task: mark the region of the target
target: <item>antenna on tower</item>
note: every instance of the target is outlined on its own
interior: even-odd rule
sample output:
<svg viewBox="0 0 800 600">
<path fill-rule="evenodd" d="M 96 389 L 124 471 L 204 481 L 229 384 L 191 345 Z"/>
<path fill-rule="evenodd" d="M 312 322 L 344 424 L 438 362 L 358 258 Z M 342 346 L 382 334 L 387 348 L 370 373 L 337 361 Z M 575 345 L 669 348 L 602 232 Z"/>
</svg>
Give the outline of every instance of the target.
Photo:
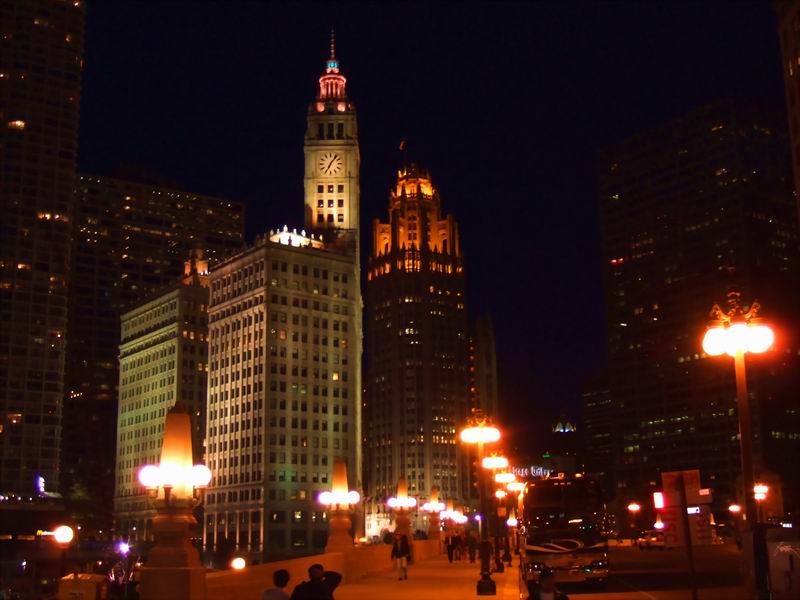
<svg viewBox="0 0 800 600">
<path fill-rule="evenodd" d="M 330 54 L 331 59 L 335 58 L 335 31 L 333 27 L 331 29 Z"/>
</svg>

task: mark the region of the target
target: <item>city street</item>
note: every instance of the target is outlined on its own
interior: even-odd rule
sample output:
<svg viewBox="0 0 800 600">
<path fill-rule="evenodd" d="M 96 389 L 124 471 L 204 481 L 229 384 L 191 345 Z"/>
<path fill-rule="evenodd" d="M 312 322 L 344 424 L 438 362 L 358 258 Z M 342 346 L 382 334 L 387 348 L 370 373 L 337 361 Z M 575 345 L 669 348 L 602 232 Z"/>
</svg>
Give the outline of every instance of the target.
<svg viewBox="0 0 800 600">
<path fill-rule="evenodd" d="M 681 600 L 690 598 L 686 556 L 682 549 L 641 551 L 635 548 L 620 547 L 611 549 L 610 560 L 612 575 L 602 593 L 585 593 L 581 590 L 566 589 L 571 598 L 591 598 L 597 600 Z M 739 566 L 739 554 L 734 544 L 719 546 L 710 546 L 695 548 L 699 594 L 700 600 L 743 600 L 745 596 L 740 583 Z"/>
<path fill-rule="evenodd" d="M 604 591 L 591 591 L 577 587 L 562 588 L 572 599 L 616 600 L 686 600 L 690 598 L 684 553 L 676 550 L 641 551 L 630 547 L 612 548 L 610 558 L 613 573 Z M 337 600 L 366 600 L 376 598 L 384 600 L 404 600 L 408 598 L 451 600 L 476 597 L 475 588 L 478 572 L 478 565 L 465 562 L 450 564 L 443 557 L 411 566 L 408 581 L 399 582 L 393 572 L 380 574 L 340 588 L 336 594 Z M 696 548 L 699 592 L 699 600 L 744 600 L 745 596 L 739 582 L 738 566 L 739 554 L 734 545 Z M 515 600 L 519 598 L 517 578 L 518 572 L 516 559 L 514 566 L 502 574 L 494 574 L 493 578 L 497 584 L 497 598 L 504 600 Z"/>
</svg>

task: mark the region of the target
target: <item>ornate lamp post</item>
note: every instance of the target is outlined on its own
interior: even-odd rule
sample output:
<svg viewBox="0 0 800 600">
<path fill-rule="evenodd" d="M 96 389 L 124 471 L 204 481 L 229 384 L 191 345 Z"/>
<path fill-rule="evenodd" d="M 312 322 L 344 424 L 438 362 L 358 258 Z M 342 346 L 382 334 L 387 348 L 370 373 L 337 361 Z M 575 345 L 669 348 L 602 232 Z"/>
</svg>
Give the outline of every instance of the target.
<svg viewBox="0 0 800 600">
<path fill-rule="evenodd" d="M 329 528 L 330 532 L 325 550 L 325 552 L 341 552 L 351 549 L 353 545 L 353 539 L 350 533 L 352 524 L 349 512 L 353 506 L 358 504 L 360 500 L 359 492 L 352 490 L 348 490 L 346 463 L 342 461 L 336 461 L 333 466 L 333 473 L 332 490 L 322 492 L 318 498 L 318 502 L 330 508 Z"/>
<path fill-rule="evenodd" d="M 463 443 L 477 446 L 478 454 L 478 460 L 483 467 L 484 461 L 484 448 L 486 444 L 495 443 L 500 440 L 500 431 L 491 425 L 487 417 L 476 411 L 469 426 L 460 432 L 460 438 Z M 481 567 L 480 579 L 477 584 L 477 595 L 496 595 L 496 583 L 491 579 L 489 559 L 490 547 L 487 526 L 481 526 L 481 539 L 479 548 Z M 490 514 L 485 479 L 482 469 L 478 469 L 478 484 L 481 514 L 486 518 Z"/>
<path fill-rule="evenodd" d="M 499 516 L 505 516 L 510 513 L 509 506 L 508 495 L 505 490 L 498 490 L 503 492 L 503 496 L 498 499 L 498 504 L 503 505 L 504 509 L 504 515 L 498 515 L 498 529 L 501 529 L 503 534 L 503 544 L 504 548 L 503 552 L 502 559 L 508 566 L 512 566 L 512 558 L 510 550 L 510 535 L 509 526 L 506 519 L 500 519 Z M 510 471 L 495 474 L 495 482 L 501 485 L 506 486 L 516 481 L 516 475 Z M 499 555 L 499 548 L 496 554 Z"/>
<path fill-rule="evenodd" d="M 745 353 L 764 353 L 774 344 L 774 334 L 771 328 L 761 322 L 757 315 L 761 308 L 759 302 L 753 302 L 747 311 L 741 306 L 739 292 L 728 293 L 729 310 L 725 312 L 716 304 L 710 312 L 713 320 L 709 325 L 702 343 L 703 350 L 709 356 L 727 355 L 734 358 L 740 437 L 740 446 L 742 470 L 745 531 L 746 542 L 744 546 L 745 561 L 754 576 L 749 584 L 751 594 L 758 598 L 767 598 L 766 583 L 766 565 L 755 558 L 754 545 L 763 545 L 763 541 L 754 541 L 754 532 L 757 522 L 757 508 L 754 497 L 750 493 L 754 486 L 753 443 L 752 428 L 746 378 Z"/>
<path fill-rule="evenodd" d="M 395 533 L 397 534 L 410 536 L 410 520 L 408 516 L 409 509 L 415 507 L 417 503 L 416 499 L 408 496 L 407 489 L 407 485 L 405 477 L 401 476 L 398 481 L 397 490 L 397 496 L 388 498 L 387 507 L 395 513 Z"/>
<path fill-rule="evenodd" d="M 429 515 L 429 521 L 428 538 L 434 540 L 440 540 L 440 516 L 445 509 L 445 504 L 439 501 L 438 496 L 438 488 L 434 486 L 431 490 L 430 498 L 428 502 L 424 503 L 421 508 Z"/>
<path fill-rule="evenodd" d="M 150 550 L 146 565 L 141 569 L 141 600 L 171 600 L 178 597 L 184 600 L 206 600 L 205 569 L 200 561 L 199 554 L 191 542 L 197 523 L 192 510 L 202 502 L 203 493 L 211 478 L 211 471 L 203 464 L 193 465 L 190 416 L 177 405 L 168 412 L 165 422 L 160 464 L 144 466 L 139 472 L 139 481 L 146 489 L 157 512 L 152 525 L 156 545 Z"/>
</svg>

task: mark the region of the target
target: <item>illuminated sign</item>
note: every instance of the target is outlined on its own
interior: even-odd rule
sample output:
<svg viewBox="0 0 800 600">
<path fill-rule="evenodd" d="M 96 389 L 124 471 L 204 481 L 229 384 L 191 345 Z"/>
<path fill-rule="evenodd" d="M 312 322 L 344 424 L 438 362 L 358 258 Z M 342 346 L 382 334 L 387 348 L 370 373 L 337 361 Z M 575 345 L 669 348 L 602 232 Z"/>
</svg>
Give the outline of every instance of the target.
<svg viewBox="0 0 800 600">
<path fill-rule="evenodd" d="M 553 473 L 553 469 L 552 469 L 537 465 L 531 465 L 527 467 L 513 467 L 512 472 L 519 477 L 540 477 L 542 478 L 547 477 Z"/>
</svg>

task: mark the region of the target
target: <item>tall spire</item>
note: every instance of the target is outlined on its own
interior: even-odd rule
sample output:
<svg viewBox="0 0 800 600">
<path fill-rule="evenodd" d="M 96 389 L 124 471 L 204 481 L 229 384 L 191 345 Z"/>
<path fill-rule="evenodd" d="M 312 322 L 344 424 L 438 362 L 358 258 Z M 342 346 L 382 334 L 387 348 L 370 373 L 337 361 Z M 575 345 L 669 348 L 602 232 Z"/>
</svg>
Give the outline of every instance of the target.
<svg viewBox="0 0 800 600">
<path fill-rule="evenodd" d="M 320 92 L 319 99 L 325 99 L 329 98 L 338 99 L 344 99 L 346 79 L 340 74 L 339 63 L 335 53 L 335 32 L 332 27 L 330 41 L 330 55 L 326 61 L 325 73 L 320 79 Z"/>
</svg>

